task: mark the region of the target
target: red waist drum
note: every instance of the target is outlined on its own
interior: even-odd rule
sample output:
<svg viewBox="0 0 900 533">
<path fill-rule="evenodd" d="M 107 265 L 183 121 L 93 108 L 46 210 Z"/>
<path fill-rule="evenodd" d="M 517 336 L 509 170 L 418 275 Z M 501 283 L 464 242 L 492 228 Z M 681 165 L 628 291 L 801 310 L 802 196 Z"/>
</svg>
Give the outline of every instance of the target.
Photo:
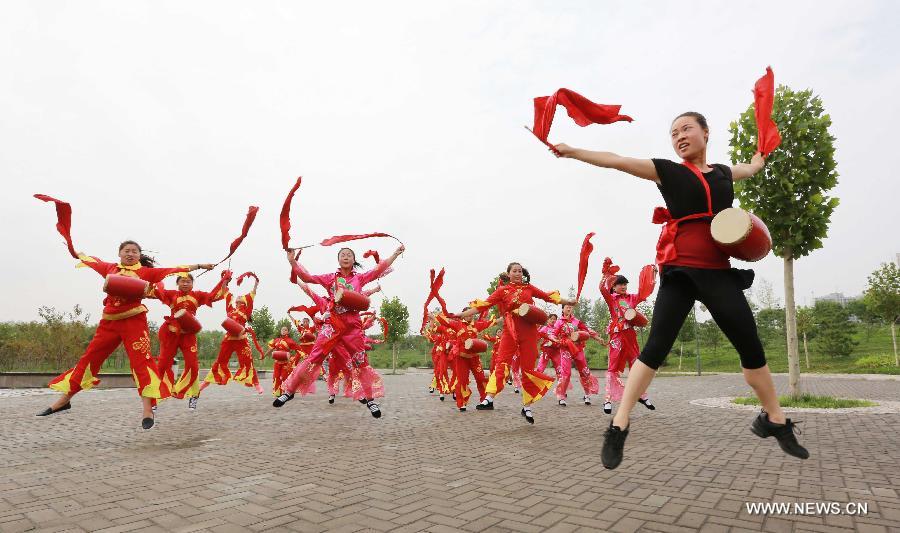
<svg viewBox="0 0 900 533">
<path fill-rule="evenodd" d="M 275 361 L 279 361 L 284 362 L 289 360 L 289 352 L 285 351 L 273 351 L 272 356 Z"/>
<path fill-rule="evenodd" d="M 464 348 L 465 352 L 470 353 L 482 353 L 486 351 L 488 346 L 487 342 L 481 339 L 467 339 L 464 344 Z"/>
<path fill-rule="evenodd" d="M 590 338 L 590 333 L 586 331 L 582 331 L 578 330 L 579 331 L 574 331 L 569 335 L 570 339 L 574 342 L 580 342 L 585 341 Z"/>
<path fill-rule="evenodd" d="M 177 310 L 173 315 L 173 317 L 178 324 L 183 333 L 192 334 L 196 334 L 203 328 L 194 315 L 185 309 Z"/>
<path fill-rule="evenodd" d="M 542 309 L 530 304 L 523 304 L 514 312 L 526 321 L 533 324 L 538 324 L 542 325 L 546 323 L 548 316 Z"/>
<path fill-rule="evenodd" d="M 131 300 L 143 298 L 148 292 L 150 284 L 146 281 L 136 277 L 127 276 L 115 274 L 110 274 L 105 279 L 103 289 L 109 295 Z"/>
<path fill-rule="evenodd" d="M 221 324 L 223 328 L 229 335 L 233 336 L 237 336 L 241 335 L 245 331 L 245 327 L 235 320 L 231 318 L 226 318 Z"/>
<path fill-rule="evenodd" d="M 728 208 L 717 214 L 712 221 L 710 229 L 713 240 L 722 251 L 735 258 L 751 262 L 760 260 L 767 256 L 772 248 L 772 242 L 770 234 L 764 222 L 753 214 L 738 208 Z"/>
<path fill-rule="evenodd" d="M 339 305 L 352 311 L 364 311 L 370 308 L 370 302 L 369 298 L 362 294 L 354 291 L 343 289 L 339 289 L 335 294 L 335 305 Z"/>
</svg>

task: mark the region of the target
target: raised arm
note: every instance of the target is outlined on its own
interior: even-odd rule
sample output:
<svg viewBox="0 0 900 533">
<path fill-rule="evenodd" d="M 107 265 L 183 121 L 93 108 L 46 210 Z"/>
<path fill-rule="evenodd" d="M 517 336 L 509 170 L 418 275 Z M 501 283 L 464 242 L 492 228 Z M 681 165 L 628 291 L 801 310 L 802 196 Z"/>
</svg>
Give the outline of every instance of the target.
<svg viewBox="0 0 900 533">
<path fill-rule="evenodd" d="M 753 176 L 763 168 L 765 164 L 765 160 L 761 153 L 757 152 L 751 159 L 751 163 L 739 163 L 731 167 L 733 181 L 739 181 Z"/>
<path fill-rule="evenodd" d="M 621 156 L 612 152 L 594 151 L 576 148 L 563 144 L 558 144 L 554 146 L 558 154 L 557 157 L 574 159 L 603 168 L 611 168 L 659 184 L 660 180 L 653 162 L 649 159 L 640 159 Z"/>
</svg>

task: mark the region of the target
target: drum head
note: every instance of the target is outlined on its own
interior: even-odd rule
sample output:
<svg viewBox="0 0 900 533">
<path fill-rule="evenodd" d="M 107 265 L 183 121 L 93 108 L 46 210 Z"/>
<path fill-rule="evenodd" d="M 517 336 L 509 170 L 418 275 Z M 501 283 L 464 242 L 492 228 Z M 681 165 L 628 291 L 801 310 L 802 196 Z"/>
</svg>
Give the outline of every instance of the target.
<svg viewBox="0 0 900 533">
<path fill-rule="evenodd" d="M 742 242 L 749 234 L 752 228 L 752 222 L 749 213 L 739 208 L 729 208 L 722 211 L 715 216 L 711 224 L 711 234 L 714 240 L 719 243 L 725 245 L 730 245 Z"/>
<path fill-rule="evenodd" d="M 625 310 L 624 315 L 625 319 L 630 321 L 634 319 L 637 313 L 636 312 L 633 308 L 632 308 Z"/>
<path fill-rule="evenodd" d="M 173 317 L 176 318 L 176 319 L 181 317 L 187 313 L 187 310 L 185 309 L 180 309 L 173 314 Z"/>
</svg>

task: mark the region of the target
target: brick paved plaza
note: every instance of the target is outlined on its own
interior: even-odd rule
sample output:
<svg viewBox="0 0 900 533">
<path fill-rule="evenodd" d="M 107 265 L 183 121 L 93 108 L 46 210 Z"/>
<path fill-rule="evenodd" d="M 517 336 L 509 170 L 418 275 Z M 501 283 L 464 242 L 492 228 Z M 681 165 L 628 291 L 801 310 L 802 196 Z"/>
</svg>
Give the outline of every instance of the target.
<svg viewBox="0 0 900 533">
<path fill-rule="evenodd" d="M 601 434 L 609 419 L 598 406 L 580 406 L 577 383 L 568 408 L 559 408 L 551 395 L 536 406 L 536 425 L 529 427 L 519 415 L 518 397 L 509 390 L 498 396 L 496 412 L 459 412 L 427 393 L 430 374 L 386 376 L 388 396 L 383 402 L 384 418 L 373 420 L 363 406 L 345 399 L 328 406 L 322 387 L 315 397 L 294 400 L 279 411 L 271 407 L 271 395 L 259 396 L 237 385 L 207 389 L 195 414 L 179 401 L 163 402 L 152 431 L 139 429 L 139 406 L 133 389 L 98 390 L 77 396 L 71 411 L 45 418 L 34 417 L 53 397 L 39 391 L 0 391 L 0 402 L 0 530 L 5 531 L 456 531 L 852 531 L 900 531 L 900 415 L 796 414 L 812 457 L 805 463 L 782 454 L 773 439 L 760 440 L 747 430 L 753 413 L 691 405 L 690 399 L 743 394 L 747 389 L 738 375 L 658 378 L 650 390 L 658 411 L 637 407 L 623 465 L 613 472 L 599 464 Z M 744 502 L 833 502 L 867 502 L 866 516 L 748 515 Z M 900 401 L 900 381 L 805 377 L 810 392 Z"/>
</svg>

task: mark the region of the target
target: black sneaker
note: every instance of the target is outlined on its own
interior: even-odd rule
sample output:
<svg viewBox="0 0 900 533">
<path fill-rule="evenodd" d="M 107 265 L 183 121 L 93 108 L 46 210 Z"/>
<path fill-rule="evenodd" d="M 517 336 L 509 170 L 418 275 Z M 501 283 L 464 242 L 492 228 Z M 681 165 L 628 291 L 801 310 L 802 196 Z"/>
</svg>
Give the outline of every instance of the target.
<svg viewBox="0 0 900 533">
<path fill-rule="evenodd" d="M 190 397 L 188 402 L 188 406 L 189 410 L 195 410 L 197 407 L 198 402 L 198 398 L 196 397 Z"/>
<path fill-rule="evenodd" d="M 751 424 L 751 431 L 756 435 L 762 438 L 767 438 L 773 435 L 777 440 L 779 445 L 783 451 L 789 455 L 802 459 L 807 459 L 810 453 L 798 442 L 794 433 L 801 434 L 801 431 L 791 419 L 786 419 L 786 424 L 776 424 L 769 421 L 767 413 L 761 412 Z"/>
<path fill-rule="evenodd" d="M 445 397 L 442 393 L 439 398 L 441 402 L 442 401 L 445 401 Z"/>
<path fill-rule="evenodd" d="M 638 402 L 645 406 L 647 409 L 652 410 L 656 410 L 656 405 L 652 404 L 649 398 L 645 399 L 639 399 Z"/>
<path fill-rule="evenodd" d="M 283 394 L 276 398 L 273 402 L 273 406 L 277 408 L 282 406 L 286 403 L 294 398 L 294 394 L 283 393 Z"/>
<path fill-rule="evenodd" d="M 328 402 L 330 404 L 334 404 L 335 400 L 335 396 L 333 395 L 329 395 Z"/>
<path fill-rule="evenodd" d="M 628 428 L 623 430 L 611 424 L 604 434 L 604 440 L 601 455 L 601 461 L 605 468 L 610 469 L 614 469 L 619 466 L 623 458 L 623 452 L 624 444 L 629 432 Z"/>
<path fill-rule="evenodd" d="M 459 408 L 459 412 L 466 412 L 466 410 L 467 410 L 465 406 Z"/>
<path fill-rule="evenodd" d="M 362 404 L 367 404 L 369 400 L 365 399 L 366 398 L 362 398 L 357 401 Z"/>
<path fill-rule="evenodd" d="M 367 406 L 371 413 L 374 418 L 380 418 L 382 413 L 378 405 L 373 400 L 369 400 L 371 401 L 366 402 Z"/>
<path fill-rule="evenodd" d="M 434 388 L 430 387 L 429 388 L 429 394 L 433 394 L 435 390 Z"/>
<path fill-rule="evenodd" d="M 37 416 L 48 416 L 55 413 L 67 410 L 71 408 L 70 402 L 67 403 L 55 410 L 51 407 L 46 408 L 45 410 L 35 415 Z"/>
<path fill-rule="evenodd" d="M 612 412 L 612 406 L 611 402 L 607 401 L 606 401 L 603 406 L 603 410 L 605 414 L 611 414 Z"/>
<path fill-rule="evenodd" d="M 141 425 L 144 430 L 148 430 L 152 428 L 154 424 L 154 418 L 152 417 L 146 417 L 142 419 Z"/>
<path fill-rule="evenodd" d="M 521 414 L 526 420 L 529 424 L 534 424 L 534 419 L 532 411 L 523 407 L 521 411 Z"/>
<path fill-rule="evenodd" d="M 492 400 L 488 400 L 486 399 L 480 403 L 476 405 L 476 410 L 494 410 L 494 405 Z"/>
</svg>

